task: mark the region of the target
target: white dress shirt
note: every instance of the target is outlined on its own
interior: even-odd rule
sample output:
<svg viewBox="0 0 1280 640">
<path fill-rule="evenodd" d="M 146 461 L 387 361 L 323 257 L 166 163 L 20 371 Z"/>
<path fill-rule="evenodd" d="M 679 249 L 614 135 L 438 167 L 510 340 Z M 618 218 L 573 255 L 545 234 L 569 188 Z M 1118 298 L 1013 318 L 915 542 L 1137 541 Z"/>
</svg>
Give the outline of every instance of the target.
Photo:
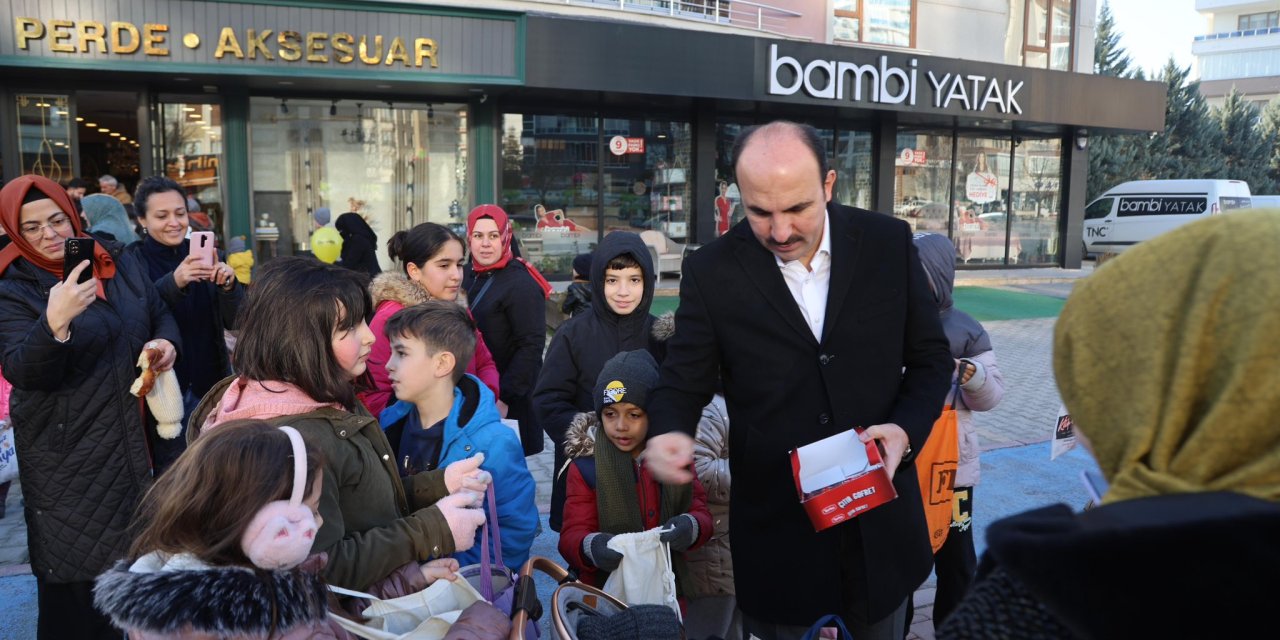
<svg viewBox="0 0 1280 640">
<path fill-rule="evenodd" d="M 800 259 L 784 262 L 775 255 L 775 259 L 781 271 L 785 281 L 807 323 L 818 341 L 822 340 L 831 274 L 830 234 L 829 213 L 824 213 L 824 223 L 820 244 L 807 269 Z"/>
</svg>

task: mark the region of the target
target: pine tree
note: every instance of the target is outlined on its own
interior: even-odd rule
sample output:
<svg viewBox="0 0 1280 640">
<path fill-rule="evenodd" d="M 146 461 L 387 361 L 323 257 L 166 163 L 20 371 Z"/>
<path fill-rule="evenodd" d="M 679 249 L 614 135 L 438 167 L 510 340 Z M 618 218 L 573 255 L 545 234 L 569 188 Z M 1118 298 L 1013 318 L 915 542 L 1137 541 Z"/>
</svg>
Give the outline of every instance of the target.
<svg viewBox="0 0 1280 640">
<path fill-rule="evenodd" d="M 1234 88 L 1220 108 L 1214 109 L 1213 114 L 1218 123 L 1221 133 L 1219 152 L 1224 164 L 1221 174 L 1213 177 L 1245 181 L 1250 186 L 1251 192 L 1263 194 L 1274 191 L 1269 171 L 1268 162 L 1275 149 L 1275 138 L 1260 126 L 1258 109 Z"/>
<path fill-rule="evenodd" d="M 1220 176 L 1226 168 L 1221 154 L 1222 132 L 1219 123 L 1213 118 L 1206 101 L 1199 91 L 1197 82 L 1188 82 L 1190 68 L 1179 67 L 1171 56 L 1161 71 L 1160 78 L 1167 86 L 1165 130 L 1153 137 L 1145 150 L 1147 167 L 1144 178 L 1153 179 L 1206 178 Z"/>
<path fill-rule="evenodd" d="M 1280 191 L 1280 96 L 1270 101 L 1262 111 L 1257 128 L 1258 135 L 1266 137 L 1270 144 L 1266 156 L 1268 160 L 1266 163 L 1268 176 L 1271 181 L 1271 194 Z M 1253 193 L 1269 193 L 1262 191 L 1253 191 Z"/>
<path fill-rule="evenodd" d="M 1127 180 L 1137 179 L 1143 170 L 1143 163 L 1139 161 L 1145 156 L 1141 151 L 1146 139 L 1142 136 L 1127 134 L 1100 134 L 1092 137 L 1089 149 L 1089 169 L 1087 185 L 1087 200 L 1092 200 L 1107 189 Z M 1135 71 L 1129 56 L 1120 44 L 1120 38 L 1108 3 L 1104 2 L 1099 14 L 1094 49 L 1094 74 L 1115 77 L 1132 77 Z"/>
</svg>

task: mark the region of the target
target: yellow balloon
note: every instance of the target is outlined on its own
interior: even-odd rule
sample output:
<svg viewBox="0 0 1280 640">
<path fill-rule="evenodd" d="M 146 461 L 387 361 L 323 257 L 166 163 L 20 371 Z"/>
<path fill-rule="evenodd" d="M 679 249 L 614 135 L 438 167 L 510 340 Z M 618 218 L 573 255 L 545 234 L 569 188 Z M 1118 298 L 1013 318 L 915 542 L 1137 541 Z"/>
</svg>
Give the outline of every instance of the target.
<svg viewBox="0 0 1280 640">
<path fill-rule="evenodd" d="M 331 227 L 323 227 L 318 229 L 311 235 L 310 242 L 313 255 L 320 260 L 329 264 L 334 264 L 339 258 L 343 241 L 341 236 L 337 230 Z"/>
</svg>

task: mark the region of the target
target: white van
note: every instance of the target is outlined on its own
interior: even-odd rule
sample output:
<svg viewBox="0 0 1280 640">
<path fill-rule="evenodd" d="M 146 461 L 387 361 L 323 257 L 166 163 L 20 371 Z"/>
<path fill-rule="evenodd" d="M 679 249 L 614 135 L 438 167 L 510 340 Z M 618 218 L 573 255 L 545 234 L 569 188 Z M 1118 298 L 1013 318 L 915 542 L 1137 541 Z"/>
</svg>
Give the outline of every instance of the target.
<svg viewBox="0 0 1280 640">
<path fill-rule="evenodd" d="M 1087 251 L 1093 253 L 1118 253 L 1137 243 L 1203 217 L 1240 209 L 1249 209 L 1252 204 L 1248 183 L 1232 180 L 1150 180 L 1126 182 L 1109 190 L 1086 207 L 1084 218 L 1084 242 Z"/>
<path fill-rule="evenodd" d="M 1252 208 L 1280 209 L 1280 195 L 1255 195 L 1251 197 L 1252 203 Z"/>
</svg>

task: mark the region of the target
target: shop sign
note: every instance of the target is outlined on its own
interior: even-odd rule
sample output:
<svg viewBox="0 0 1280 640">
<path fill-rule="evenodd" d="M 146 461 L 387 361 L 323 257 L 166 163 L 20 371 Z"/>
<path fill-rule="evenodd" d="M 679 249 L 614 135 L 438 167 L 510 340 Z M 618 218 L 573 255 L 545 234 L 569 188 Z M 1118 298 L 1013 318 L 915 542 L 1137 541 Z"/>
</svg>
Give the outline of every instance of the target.
<svg viewBox="0 0 1280 640">
<path fill-rule="evenodd" d="M 987 172 L 970 172 L 966 180 L 966 198 L 975 203 L 983 203 L 992 202 L 999 199 L 999 189 L 997 175 Z"/>
<path fill-rule="evenodd" d="M 909 165 L 917 165 L 924 166 L 927 162 L 927 150 L 919 149 L 906 148 L 901 151 L 898 166 Z"/>
<path fill-rule="evenodd" d="M 636 138 L 626 137 L 618 135 L 611 138 L 609 142 L 609 149 L 612 154 L 616 156 L 621 156 L 631 154 L 645 154 L 645 142 L 644 138 Z"/>
<path fill-rule="evenodd" d="M 1018 94 L 1024 87 L 1025 81 L 971 73 L 947 72 L 938 69 L 920 68 L 919 58 L 911 57 L 904 64 L 891 64 L 889 55 L 881 54 L 861 63 L 853 60 L 819 59 L 804 61 L 792 56 L 779 56 L 777 43 L 769 46 L 767 89 L 769 95 L 788 96 L 802 92 L 812 98 L 839 101 L 865 102 L 882 104 L 916 106 L 920 103 L 939 109 L 960 109 L 971 112 L 992 112 L 1002 114 L 1022 114 L 1022 108 L 1018 101 Z M 865 52 L 850 49 L 850 58 Z"/>
<path fill-rule="evenodd" d="M 426 71 L 477 76 L 518 77 L 516 43 L 518 22 L 513 16 L 473 17 L 419 13 L 396 14 L 392 19 L 375 12 L 345 11 L 339 17 L 333 9 L 179 0 L 163 3 L 117 3 L 98 0 L 71 2 L 64 15 L 27 14 L 10 2 L 0 12 L 7 17 L 13 39 L 0 41 L 0 56 L 27 58 L 95 59 L 106 62 L 134 60 L 283 68 L 360 68 L 399 71 Z M 484 34 L 486 38 L 462 38 L 468 30 Z"/>
</svg>

